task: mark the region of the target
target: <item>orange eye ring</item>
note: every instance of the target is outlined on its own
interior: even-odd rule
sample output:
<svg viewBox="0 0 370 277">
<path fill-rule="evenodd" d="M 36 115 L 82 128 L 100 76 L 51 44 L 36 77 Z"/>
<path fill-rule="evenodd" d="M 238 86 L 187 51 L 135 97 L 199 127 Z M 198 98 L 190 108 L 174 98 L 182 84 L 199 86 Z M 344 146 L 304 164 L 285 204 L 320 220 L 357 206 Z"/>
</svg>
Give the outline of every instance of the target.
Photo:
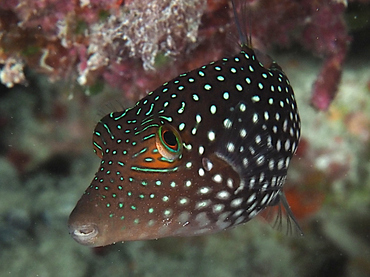
<svg viewBox="0 0 370 277">
<path fill-rule="evenodd" d="M 170 161 L 173 161 L 177 159 L 181 155 L 182 151 L 182 142 L 181 137 L 179 133 L 174 127 L 166 125 L 163 125 L 159 127 L 159 128 L 156 135 L 156 146 L 160 154 L 166 159 Z"/>
</svg>

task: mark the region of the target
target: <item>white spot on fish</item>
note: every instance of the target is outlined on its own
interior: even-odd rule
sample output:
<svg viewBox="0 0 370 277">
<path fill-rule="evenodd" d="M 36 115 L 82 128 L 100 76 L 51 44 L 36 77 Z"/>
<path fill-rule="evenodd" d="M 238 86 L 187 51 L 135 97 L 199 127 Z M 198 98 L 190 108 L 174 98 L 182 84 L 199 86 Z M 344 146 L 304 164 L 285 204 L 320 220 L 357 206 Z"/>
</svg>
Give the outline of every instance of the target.
<svg viewBox="0 0 370 277">
<path fill-rule="evenodd" d="M 209 131 L 208 134 L 208 138 L 210 141 L 214 141 L 215 139 L 215 132 L 211 131 Z"/>
<path fill-rule="evenodd" d="M 199 193 L 202 194 L 207 194 L 211 192 L 211 188 L 207 187 L 202 187 L 199 189 Z"/>
<path fill-rule="evenodd" d="M 207 171 L 211 171 L 213 167 L 213 163 L 207 158 L 202 158 L 202 164 L 205 170 Z"/>
<path fill-rule="evenodd" d="M 216 198 L 223 200 L 225 200 L 229 199 L 230 195 L 231 194 L 227 191 L 221 191 L 217 193 Z"/>
<path fill-rule="evenodd" d="M 224 204 L 217 204 L 213 205 L 212 209 L 213 213 L 219 213 L 223 211 L 225 206 Z"/>
<path fill-rule="evenodd" d="M 218 182 L 216 183 L 221 183 L 222 181 L 222 176 L 219 174 L 217 174 L 212 177 L 213 181 Z"/>
</svg>

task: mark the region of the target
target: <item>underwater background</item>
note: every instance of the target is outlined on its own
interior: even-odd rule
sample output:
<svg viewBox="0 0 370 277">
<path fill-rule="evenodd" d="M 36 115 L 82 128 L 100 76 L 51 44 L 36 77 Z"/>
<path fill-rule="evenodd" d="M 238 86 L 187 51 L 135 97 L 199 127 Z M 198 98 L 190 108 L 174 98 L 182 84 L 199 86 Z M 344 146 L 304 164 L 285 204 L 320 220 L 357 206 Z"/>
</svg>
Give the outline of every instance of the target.
<svg viewBox="0 0 370 277">
<path fill-rule="evenodd" d="M 76 243 L 68 233 L 67 222 L 70 213 L 99 168 L 100 159 L 93 153 L 92 133 L 98 120 L 107 113 L 129 107 L 159 85 L 183 72 L 234 53 L 238 48 L 230 1 L 143 0 L 137 1 L 109 0 L 60 1 L 50 0 L 5 0 L 0 2 L 0 161 L 0 276 L 221 276 L 370 276 L 370 35 L 370 1 L 325 0 L 321 1 L 249 0 L 252 44 L 275 59 L 286 73 L 294 89 L 302 122 L 302 138 L 297 152 L 291 163 L 284 189 L 292 209 L 304 233 L 304 237 L 288 235 L 275 229 L 261 216 L 233 229 L 211 235 L 186 238 L 170 238 L 148 241 L 127 242 L 99 248 L 89 248 Z"/>
</svg>

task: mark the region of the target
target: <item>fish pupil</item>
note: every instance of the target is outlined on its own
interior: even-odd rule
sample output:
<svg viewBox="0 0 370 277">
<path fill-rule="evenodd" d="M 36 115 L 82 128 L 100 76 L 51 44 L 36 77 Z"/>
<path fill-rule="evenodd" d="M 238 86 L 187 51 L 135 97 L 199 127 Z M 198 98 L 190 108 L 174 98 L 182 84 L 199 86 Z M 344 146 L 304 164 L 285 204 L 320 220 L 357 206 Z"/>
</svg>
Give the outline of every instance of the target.
<svg viewBox="0 0 370 277">
<path fill-rule="evenodd" d="M 177 140 L 175 135 L 172 131 L 168 130 L 166 130 L 163 134 L 163 140 L 167 145 L 169 147 L 173 149 L 176 149 L 177 147 Z"/>
</svg>

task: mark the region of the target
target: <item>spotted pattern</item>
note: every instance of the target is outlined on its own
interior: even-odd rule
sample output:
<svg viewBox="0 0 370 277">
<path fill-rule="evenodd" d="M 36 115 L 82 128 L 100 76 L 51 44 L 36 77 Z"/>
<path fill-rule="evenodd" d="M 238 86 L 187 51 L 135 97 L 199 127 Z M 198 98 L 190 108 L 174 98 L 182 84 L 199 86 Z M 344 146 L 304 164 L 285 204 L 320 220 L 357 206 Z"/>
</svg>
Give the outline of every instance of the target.
<svg viewBox="0 0 370 277">
<path fill-rule="evenodd" d="M 300 121 L 293 90 L 287 78 L 275 62 L 269 69 L 262 65 L 251 48 L 244 46 L 239 54 L 231 58 L 225 58 L 180 75 L 151 92 L 133 107 L 121 112 L 110 113 L 99 121 L 94 131 L 93 140 L 94 151 L 101 159 L 100 167 L 93 180 L 77 204 L 69 219 L 70 230 L 75 239 L 83 244 L 98 246 L 124 240 L 138 240 L 172 236 L 187 236 L 211 233 L 248 221 L 276 200 L 284 184 L 290 161 L 297 148 L 300 135 Z"/>
</svg>

